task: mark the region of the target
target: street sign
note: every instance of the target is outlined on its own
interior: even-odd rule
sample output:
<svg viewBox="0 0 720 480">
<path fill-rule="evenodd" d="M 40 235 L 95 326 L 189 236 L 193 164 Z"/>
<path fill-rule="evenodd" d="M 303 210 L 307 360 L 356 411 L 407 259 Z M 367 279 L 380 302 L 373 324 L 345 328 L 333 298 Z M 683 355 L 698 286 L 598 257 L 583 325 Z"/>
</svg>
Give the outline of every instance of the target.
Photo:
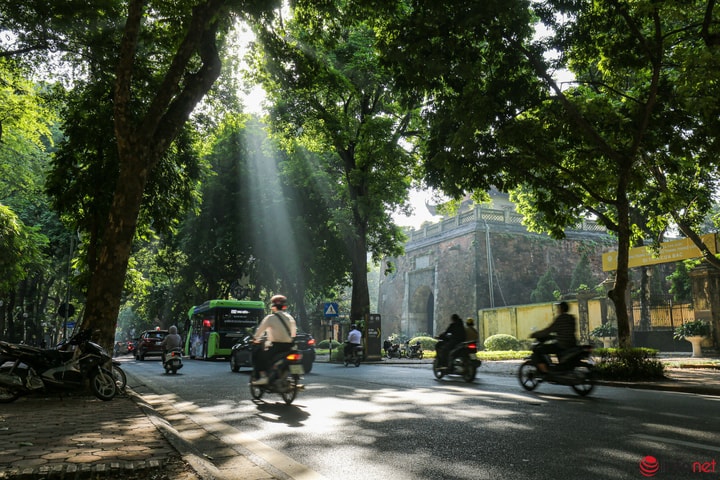
<svg viewBox="0 0 720 480">
<path fill-rule="evenodd" d="M 329 302 L 324 304 L 324 316 L 329 317 L 337 317 L 338 315 L 338 303 L 333 302 Z"/>
<path fill-rule="evenodd" d="M 701 252 L 690 239 L 686 238 L 661 243 L 659 254 L 656 255 L 646 247 L 637 247 L 629 249 L 629 255 L 628 268 L 638 267 L 678 261 L 691 258 L 696 258 L 701 256 Z M 602 257 L 603 271 L 617 270 L 617 251 L 603 253 Z M 716 234 L 708 234 L 700 236 L 703 242 L 714 255 L 718 250 L 717 244 L 718 240 Z"/>
</svg>

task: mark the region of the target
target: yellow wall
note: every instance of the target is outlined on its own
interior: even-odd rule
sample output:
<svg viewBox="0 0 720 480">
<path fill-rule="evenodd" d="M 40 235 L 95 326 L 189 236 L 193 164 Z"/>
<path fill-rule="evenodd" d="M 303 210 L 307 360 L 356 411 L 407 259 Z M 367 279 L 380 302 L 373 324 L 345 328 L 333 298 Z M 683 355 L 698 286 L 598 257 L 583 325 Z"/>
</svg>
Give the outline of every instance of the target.
<svg viewBox="0 0 720 480">
<path fill-rule="evenodd" d="M 529 339 L 531 332 L 544 328 L 551 323 L 555 315 L 554 303 L 524 305 L 482 310 L 478 312 L 478 325 L 481 326 L 480 334 L 483 339 L 496 334 L 510 334 L 521 340 Z M 588 301 L 589 325 L 588 331 L 591 331 L 602 323 L 601 303 L 600 299 L 592 299 Z M 570 307 L 570 311 L 578 320 L 578 310 L 577 301 L 570 300 L 568 303 Z"/>
</svg>

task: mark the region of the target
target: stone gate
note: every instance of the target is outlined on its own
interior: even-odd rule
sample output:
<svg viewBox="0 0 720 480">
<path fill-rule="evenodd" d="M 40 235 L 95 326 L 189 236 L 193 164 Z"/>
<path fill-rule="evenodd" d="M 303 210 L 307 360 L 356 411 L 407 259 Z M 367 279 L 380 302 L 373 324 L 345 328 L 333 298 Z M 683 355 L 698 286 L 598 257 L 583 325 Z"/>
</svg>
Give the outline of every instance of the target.
<svg viewBox="0 0 720 480">
<path fill-rule="evenodd" d="M 566 238 L 561 241 L 530 232 L 522 224 L 522 216 L 514 212 L 514 207 L 507 204 L 500 208 L 485 208 L 477 206 L 454 217 L 408 232 L 409 241 L 405 244 L 405 256 L 385 259 L 382 271 L 391 263 L 395 269 L 392 274 L 381 276 L 378 301 L 378 312 L 382 317 L 382 335 L 384 339 L 394 332 L 412 336 L 421 333 L 435 335 L 445 329 L 452 314 L 456 313 L 464 318 L 477 316 L 479 309 L 531 303 L 530 293 L 536 288 L 539 278 L 551 268 L 556 269 L 555 280 L 564 292 L 569 290 L 573 271 L 583 255 L 587 254 L 594 285 L 587 285 L 592 288 L 605 280 L 601 262 L 601 253 L 615 248 L 616 242 L 598 223 L 587 221 L 566 233 Z"/>
</svg>

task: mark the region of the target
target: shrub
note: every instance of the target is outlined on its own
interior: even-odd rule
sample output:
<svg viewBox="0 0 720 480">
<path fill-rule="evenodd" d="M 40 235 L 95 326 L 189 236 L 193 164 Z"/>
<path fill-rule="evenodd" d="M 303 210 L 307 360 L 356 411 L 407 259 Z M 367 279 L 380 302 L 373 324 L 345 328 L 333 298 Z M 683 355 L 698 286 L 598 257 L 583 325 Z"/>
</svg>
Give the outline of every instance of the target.
<svg viewBox="0 0 720 480">
<path fill-rule="evenodd" d="M 326 349 L 326 350 L 330 348 L 330 341 L 326 339 L 321 341 L 316 345 L 316 348 L 321 349 Z M 337 341 L 333 340 L 332 345 L 333 351 L 343 345 Z"/>
<path fill-rule="evenodd" d="M 597 366 L 596 371 L 599 378 L 610 380 L 630 381 L 641 380 L 652 380 L 665 378 L 664 371 L 664 365 L 656 357 L 658 351 L 653 349 L 645 348 L 617 349 L 615 348 L 603 348 L 595 350 L 595 354 L 600 356 L 600 361 Z"/>
<path fill-rule="evenodd" d="M 710 336 L 710 328 L 708 323 L 702 320 L 695 320 L 697 321 L 687 322 L 675 328 L 674 333 L 674 339 L 683 339 L 687 337 L 696 336 Z"/>
<path fill-rule="evenodd" d="M 606 337 L 617 337 L 617 328 L 607 321 L 606 323 L 602 324 L 591 331 L 590 334 L 591 337 L 599 338 Z"/>
<path fill-rule="evenodd" d="M 484 342 L 485 350 L 492 351 L 496 351 L 519 350 L 521 347 L 520 343 L 516 337 L 506 334 L 498 334 L 488 337 Z"/>
<path fill-rule="evenodd" d="M 435 351 L 435 345 L 437 344 L 437 340 L 435 338 L 428 336 L 417 336 L 410 339 L 410 344 L 413 345 L 419 340 L 421 344 L 421 349 L 424 351 Z"/>
</svg>

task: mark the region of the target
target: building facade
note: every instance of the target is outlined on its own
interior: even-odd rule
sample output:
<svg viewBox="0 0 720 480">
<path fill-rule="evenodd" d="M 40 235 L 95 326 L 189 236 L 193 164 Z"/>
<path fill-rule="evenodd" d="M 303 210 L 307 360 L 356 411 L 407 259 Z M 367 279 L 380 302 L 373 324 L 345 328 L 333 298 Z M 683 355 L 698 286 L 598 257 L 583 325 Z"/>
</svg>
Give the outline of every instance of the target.
<svg viewBox="0 0 720 480">
<path fill-rule="evenodd" d="M 616 241 L 597 223 L 587 221 L 576 229 L 567 231 L 565 239 L 560 241 L 528 231 L 522 224 L 522 216 L 514 212 L 514 207 L 501 197 L 489 208 L 475 206 L 455 216 L 410 232 L 404 256 L 386 259 L 381 272 L 385 272 L 392 263 L 392 273 L 380 277 L 378 311 L 382 317 L 383 338 L 395 333 L 411 337 L 420 334 L 436 335 L 446 328 L 453 312 L 464 318 L 477 318 L 479 310 L 532 303 L 530 294 L 536 289 L 539 279 L 550 269 L 554 270 L 553 276 L 561 291 L 568 291 L 574 269 L 584 256 L 589 260 L 590 275 L 593 280 L 592 289 L 607 279 L 602 269 L 602 253 L 616 249 Z"/>
</svg>

